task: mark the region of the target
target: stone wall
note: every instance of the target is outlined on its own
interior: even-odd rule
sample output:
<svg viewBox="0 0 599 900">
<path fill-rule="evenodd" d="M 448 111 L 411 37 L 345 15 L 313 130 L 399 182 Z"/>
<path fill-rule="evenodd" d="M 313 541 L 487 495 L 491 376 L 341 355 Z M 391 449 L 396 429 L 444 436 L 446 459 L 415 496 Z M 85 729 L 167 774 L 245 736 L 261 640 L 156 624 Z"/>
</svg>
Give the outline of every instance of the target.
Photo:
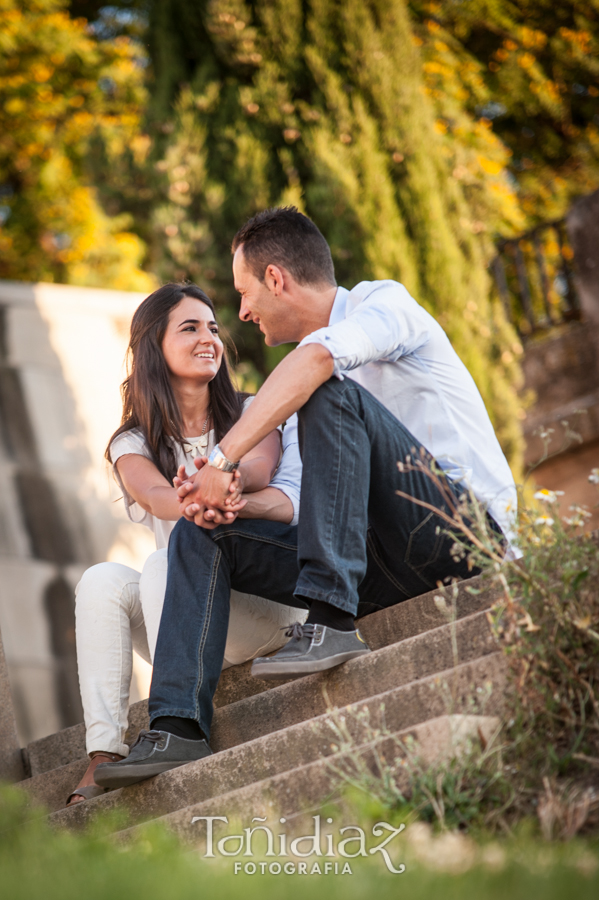
<svg viewBox="0 0 599 900">
<path fill-rule="evenodd" d="M 582 309 L 586 320 L 599 325 L 599 189 L 593 193 L 578 200 L 572 207 L 567 217 L 567 225 L 568 235 L 574 252 L 576 272 L 576 281 Z"/>
<path fill-rule="evenodd" d="M 582 319 L 562 326 L 544 337 L 527 342 L 524 359 L 525 386 L 535 394 L 535 400 L 528 412 L 524 425 L 527 442 L 527 464 L 534 465 L 547 452 L 553 456 L 534 470 L 534 479 L 539 486 L 565 492 L 559 503 L 560 514 L 568 515 L 571 504 L 584 504 L 593 513 L 587 524 L 589 530 L 599 528 L 599 496 L 588 480 L 591 468 L 599 468 L 599 190 L 574 204 L 567 218 L 567 228 L 574 255 L 576 288 L 580 299 Z M 546 446 L 538 433 L 550 431 Z"/>
<path fill-rule="evenodd" d="M 74 588 L 85 568 L 98 561 L 113 558 L 136 567 L 154 548 L 151 532 L 128 524 L 119 495 L 103 457 L 106 440 L 120 423 L 120 393 L 130 318 L 144 295 L 55 285 L 0 282 L 0 623 L 20 739 L 23 743 L 82 720 L 76 673 L 74 637 Z"/>
<path fill-rule="evenodd" d="M 568 431 L 573 431 L 579 435 L 582 443 L 587 444 L 599 439 L 599 355 L 597 351 L 599 344 L 599 324 L 585 320 L 562 325 L 545 336 L 531 339 L 526 343 L 523 364 L 526 389 L 534 394 L 534 401 L 527 412 L 524 428 L 526 439 L 526 463 L 533 466 L 546 452 L 554 454 L 579 442 L 574 438 L 568 438 Z M 539 433 L 550 429 L 552 432 L 544 441 Z"/>
</svg>

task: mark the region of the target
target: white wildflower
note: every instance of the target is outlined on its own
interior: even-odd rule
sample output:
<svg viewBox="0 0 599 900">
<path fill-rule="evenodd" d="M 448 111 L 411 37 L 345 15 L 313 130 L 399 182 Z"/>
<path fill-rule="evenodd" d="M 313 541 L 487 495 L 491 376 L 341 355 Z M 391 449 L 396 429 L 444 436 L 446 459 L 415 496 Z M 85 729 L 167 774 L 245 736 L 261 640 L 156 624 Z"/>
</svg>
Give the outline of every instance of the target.
<svg viewBox="0 0 599 900">
<path fill-rule="evenodd" d="M 585 523 L 585 519 L 591 518 L 592 514 L 586 507 L 579 505 L 571 505 L 569 508 L 573 515 L 572 517 L 564 517 L 564 521 L 568 525 L 576 527 L 582 527 Z"/>
<path fill-rule="evenodd" d="M 541 440 L 545 440 L 549 438 L 554 432 L 554 428 L 548 428 L 546 429 L 539 429 L 537 433 L 541 439 Z"/>
<path fill-rule="evenodd" d="M 535 521 L 535 525 L 541 525 L 551 527 L 554 523 L 554 519 L 547 515 L 543 515 L 538 517 Z"/>
<path fill-rule="evenodd" d="M 583 518 L 592 518 L 592 513 L 584 506 L 576 504 L 569 507 L 570 511 L 574 513 L 574 514 Z"/>
<path fill-rule="evenodd" d="M 589 482 L 593 483 L 594 484 L 599 484 L 599 468 L 592 468 L 591 473 L 588 477 Z"/>
<path fill-rule="evenodd" d="M 553 503 L 557 501 L 558 496 L 563 496 L 564 492 L 562 491 L 553 491 L 546 489 L 539 489 L 534 495 L 534 499 L 542 501 L 548 503 Z"/>
</svg>

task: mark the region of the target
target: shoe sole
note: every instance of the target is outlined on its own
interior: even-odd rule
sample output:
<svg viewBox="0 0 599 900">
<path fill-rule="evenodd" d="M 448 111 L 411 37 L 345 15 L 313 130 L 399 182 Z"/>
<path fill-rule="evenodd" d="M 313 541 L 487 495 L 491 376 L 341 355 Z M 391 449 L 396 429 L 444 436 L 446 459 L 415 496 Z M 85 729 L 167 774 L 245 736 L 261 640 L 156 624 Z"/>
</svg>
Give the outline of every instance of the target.
<svg viewBox="0 0 599 900">
<path fill-rule="evenodd" d="M 298 661 L 277 661 L 275 657 L 260 662 L 254 661 L 251 670 L 251 675 L 261 680 L 271 680 L 285 678 L 300 678 L 310 674 L 318 673 L 335 667 L 351 659 L 370 654 L 371 650 L 348 651 L 318 660 Z"/>
<path fill-rule="evenodd" d="M 188 760 L 180 762 L 156 762 L 144 764 L 132 764 L 116 768 L 117 763 L 110 764 L 111 770 L 100 772 L 101 766 L 97 767 L 94 774 L 95 783 L 106 788 L 116 789 L 129 786 L 175 768 L 185 765 L 195 760 Z"/>
</svg>

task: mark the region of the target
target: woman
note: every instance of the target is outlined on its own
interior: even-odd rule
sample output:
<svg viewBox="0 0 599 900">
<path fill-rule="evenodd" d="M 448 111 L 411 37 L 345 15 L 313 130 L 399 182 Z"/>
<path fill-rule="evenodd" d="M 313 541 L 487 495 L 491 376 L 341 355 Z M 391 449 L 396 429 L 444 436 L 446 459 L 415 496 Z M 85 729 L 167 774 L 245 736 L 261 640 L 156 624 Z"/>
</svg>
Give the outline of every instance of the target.
<svg viewBox="0 0 599 900">
<path fill-rule="evenodd" d="M 129 519 L 153 529 L 158 550 L 148 558 L 142 573 L 117 563 L 103 563 L 86 570 L 76 590 L 76 628 L 79 675 L 90 764 L 81 782 L 67 800 L 68 806 L 102 793 L 92 777 L 98 764 L 122 758 L 128 753 L 125 737 L 132 666 L 132 647 L 149 663 L 153 658 L 166 584 L 166 547 L 170 532 L 182 512 L 172 479 L 193 471 L 194 458 L 200 463 L 234 423 L 251 399 L 237 392 L 232 385 L 211 301 L 196 285 L 168 284 L 154 292 L 137 308 L 132 321 L 129 349 L 130 374 L 123 384 L 123 421 L 110 441 L 106 454 L 123 493 Z M 274 431 L 241 461 L 224 518 L 232 520 L 238 515 L 289 522 L 297 518 L 301 466 L 293 426 L 285 430 L 282 464 L 280 432 Z M 298 619 L 299 610 L 233 591 L 225 665 L 235 664 L 278 648 L 285 642 L 284 627 Z M 204 512 L 206 527 L 212 527 L 219 511 L 208 510 Z"/>
</svg>

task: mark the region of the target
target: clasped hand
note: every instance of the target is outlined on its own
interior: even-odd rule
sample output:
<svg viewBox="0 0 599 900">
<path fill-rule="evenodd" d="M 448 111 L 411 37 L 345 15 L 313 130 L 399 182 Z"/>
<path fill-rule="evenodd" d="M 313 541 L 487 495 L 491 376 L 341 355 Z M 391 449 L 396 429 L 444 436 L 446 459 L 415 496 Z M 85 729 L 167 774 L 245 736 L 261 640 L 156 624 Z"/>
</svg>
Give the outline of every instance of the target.
<svg viewBox="0 0 599 900">
<path fill-rule="evenodd" d="M 194 475 L 188 476 L 184 465 L 180 466 L 173 481 L 179 500 L 182 515 L 188 520 L 203 528 L 212 529 L 221 524 L 230 524 L 235 520 L 239 512 L 246 505 L 247 500 L 242 499 L 243 485 L 243 478 L 239 468 L 233 473 L 226 473 L 207 465 L 209 459 L 205 456 L 194 459 L 194 464 L 198 470 Z"/>
</svg>

